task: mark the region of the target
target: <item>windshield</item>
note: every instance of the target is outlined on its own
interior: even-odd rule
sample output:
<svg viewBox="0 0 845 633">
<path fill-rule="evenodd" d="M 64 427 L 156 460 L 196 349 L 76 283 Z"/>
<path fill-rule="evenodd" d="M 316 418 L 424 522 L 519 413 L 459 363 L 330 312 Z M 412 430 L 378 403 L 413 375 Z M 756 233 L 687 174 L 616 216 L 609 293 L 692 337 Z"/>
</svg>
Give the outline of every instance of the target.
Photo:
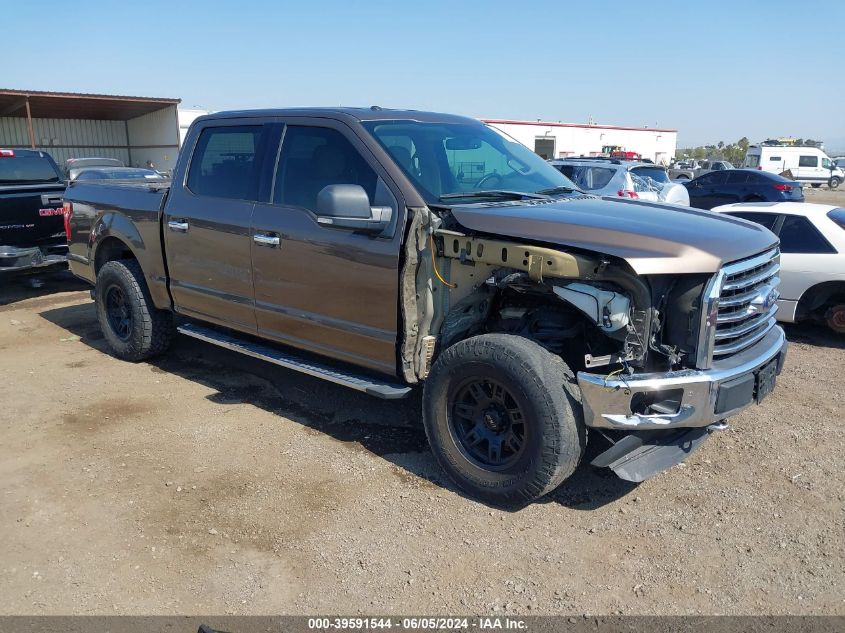
<svg viewBox="0 0 845 633">
<path fill-rule="evenodd" d="M 430 203 L 440 202 L 446 195 L 450 200 L 463 192 L 470 198 L 476 192 L 498 190 L 528 194 L 557 190 L 563 191 L 577 188 L 570 180 L 529 149 L 492 127 L 479 123 L 428 123 L 402 120 L 398 121 L 364 121 L 364 126 L 386 150 L 415 185 L 425 200 Z"/>
<path fill-rule="evenodd" d="M 0 183 L 56 183 L 60 181 L 60 177 L 50 160 L 45 157 L 37 155 L 19 155 L 12 157 L 0 157 Z"/>
<path fill-rule="evenodd" d="M 760 154 L 748 154 L 745 158 L 743 165 L 743 167 L 751 168 L 755 168 L 759 166 L 760 162 Z"/>
</svg>

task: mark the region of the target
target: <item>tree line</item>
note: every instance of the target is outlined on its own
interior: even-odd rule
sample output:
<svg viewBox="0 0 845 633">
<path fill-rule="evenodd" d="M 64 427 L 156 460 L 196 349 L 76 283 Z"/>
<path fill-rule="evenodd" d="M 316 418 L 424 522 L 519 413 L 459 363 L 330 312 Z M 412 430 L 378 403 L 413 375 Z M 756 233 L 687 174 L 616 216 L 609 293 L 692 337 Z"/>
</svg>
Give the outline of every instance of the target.
<svg viewBox="0 0 845 633">
<path fill-rule="evenodd" d="M 747 137 L 743 137 L 734 143 L 726 144 L 721 141 L 714 145 L 704 145 L 688 148 L 680 148 L 676 150 L 675 156 L 677 160 L 687 159 L 691 158 L 700 160 L 707 159 L 725 160 L 737 166 L 742 164 L 750 143 Z"/>
</svg>

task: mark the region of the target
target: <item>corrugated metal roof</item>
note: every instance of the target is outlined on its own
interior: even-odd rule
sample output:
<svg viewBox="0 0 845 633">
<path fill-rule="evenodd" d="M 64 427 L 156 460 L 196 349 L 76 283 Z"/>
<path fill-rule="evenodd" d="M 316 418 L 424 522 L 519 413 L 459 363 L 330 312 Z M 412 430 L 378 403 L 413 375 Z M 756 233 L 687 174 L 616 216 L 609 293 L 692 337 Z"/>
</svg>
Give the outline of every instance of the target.
<svg viewBox="0 0 845 633">
<path fill-rule="evenodd" d="M 0 117 L 25 117 L 28 100 L 32 118 L 116 120 L 127 120 L 180 103 L 182 99 L 77 93 L 71 93 L 4 89 L 0 89 Z"/>
</svg>

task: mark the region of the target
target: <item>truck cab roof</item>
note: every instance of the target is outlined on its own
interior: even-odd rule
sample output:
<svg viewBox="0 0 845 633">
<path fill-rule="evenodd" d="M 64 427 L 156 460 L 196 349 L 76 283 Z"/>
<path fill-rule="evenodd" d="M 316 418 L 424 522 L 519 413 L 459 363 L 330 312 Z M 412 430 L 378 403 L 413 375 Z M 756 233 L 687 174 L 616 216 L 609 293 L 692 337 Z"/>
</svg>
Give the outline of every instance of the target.
<svg viewBox="0 0 845 633">
<path fill-rule="evenodd" d="M 483 124 L 477 119 L 457 115 L 415 110 L 382 108 L 378 106 L 368 107 L 339 107 L 335 108 L 323 107 L 285 108 L 227 111 L 217 112 L 199 117 L 196 121 L 203 121 L 236 118 L 258 118 L 290 116 L 305 117 L 328 118 L 344 120 L 364 121 L 383 120 L 409 120 L 422 122 L 447 123 L 472 123 Z"/>
</svg>

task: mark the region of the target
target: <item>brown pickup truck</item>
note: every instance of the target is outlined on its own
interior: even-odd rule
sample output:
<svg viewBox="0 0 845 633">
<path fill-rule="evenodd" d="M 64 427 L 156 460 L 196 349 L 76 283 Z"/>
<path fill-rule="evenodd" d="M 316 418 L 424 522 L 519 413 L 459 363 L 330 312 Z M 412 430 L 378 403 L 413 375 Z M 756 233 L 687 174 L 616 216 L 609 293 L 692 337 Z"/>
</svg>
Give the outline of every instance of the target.
<svg viewBox="0 0 845 633">
<path fill-rule="evenodd" d="M 191 126 L 171 183 L 73 183 L 66 194 L 72 272 L 95 285 L 93 296 L 103 332 L 116 356 L 136 362 L 165 351 L 177 332 L 384 398 L 398 398 L 423 385 L 423 423 L 436 459 L 461 489 L 492 504 L 525 504 L 551 491 L 576 470 L 589 437 L 608 446 L 592 463 L 612 468 L 620 477 L 638 482 L 682 460 L 729 416 L 770 394 L 784 361 L 787 341 L 775 321 L 779 262 L 778 238 L 757 224 L 684 207 L 588 195 L 527 148 L 479 121 L 450 115 L 374 108 L 233 111 L 202 117 Z"/>
</svg>

